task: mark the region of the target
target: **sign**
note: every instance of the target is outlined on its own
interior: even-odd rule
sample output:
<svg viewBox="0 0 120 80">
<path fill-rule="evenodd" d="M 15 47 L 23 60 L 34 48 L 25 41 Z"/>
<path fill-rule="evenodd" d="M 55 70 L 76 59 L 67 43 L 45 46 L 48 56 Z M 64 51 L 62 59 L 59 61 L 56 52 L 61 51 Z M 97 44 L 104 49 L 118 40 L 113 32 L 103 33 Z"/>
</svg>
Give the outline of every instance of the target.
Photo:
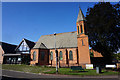
<svg viewBox="0 0 120 80">
<path fill-rule="evenodd" d="M 86 64 L 86 69 L 93 69 L 93 64 Z"/>
<path fill-rule="evenodd" d="M 116 65 L 106 65 L 106 68 L 116 68 Z"/>
</svg>

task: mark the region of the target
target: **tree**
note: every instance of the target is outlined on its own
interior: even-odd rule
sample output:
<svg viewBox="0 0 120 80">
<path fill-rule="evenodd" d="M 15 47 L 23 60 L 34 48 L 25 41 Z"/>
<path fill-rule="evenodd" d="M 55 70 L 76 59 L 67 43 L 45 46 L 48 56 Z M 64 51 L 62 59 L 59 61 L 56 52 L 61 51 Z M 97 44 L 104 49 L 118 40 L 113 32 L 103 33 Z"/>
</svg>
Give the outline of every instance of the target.
<svg viewBox="0 0 120 80">
<path fill-rule="evenodd" d="M 120 53 L 118 53 L 113 55 L 114 59 L 116 59 L 118 63 L 120 60 Z"/>
<path fill-rule="evenodd" d="M 86 28 L 87 30 L 86 34 L 88 34 L 89 38 L 89 43 L 90 45 L 94 50 L 99 52 L 102 53 L 103 56 L 110 61 L 112 58 L 112 56 L 113 52 L 117 52 L 120 47 L 120 4 L 118 3 L 114 5 L 113 5 L 108 2 L 100 2 L 96 4 L 95 4 L 93 8 L 88 8 L 86 18 Z"/>
</svg>

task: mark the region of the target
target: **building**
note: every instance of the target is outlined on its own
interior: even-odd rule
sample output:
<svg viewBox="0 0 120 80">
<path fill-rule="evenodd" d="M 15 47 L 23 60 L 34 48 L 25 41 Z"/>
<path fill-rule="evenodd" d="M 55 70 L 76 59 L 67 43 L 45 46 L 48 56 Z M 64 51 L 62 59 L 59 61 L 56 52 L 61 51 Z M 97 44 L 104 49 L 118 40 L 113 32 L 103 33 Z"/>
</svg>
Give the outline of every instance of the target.
<svg viewBox="0 0 120 80">
<path fill-rule="evenodd" d="M 30 52 L 33 47 L 34 47 L 35 43 L 36 42 L 29 41 L 31 40 L 23 39 L 18 46 L 16 45 L 6 43 L 2 42 L 0 42 L 0 64 L 22 64 L 20 63 L 25 64 L 30 64 L 30 60 L 31 60 L 30 56 Z"/>
<path fill-rule="evenodd" d="M 9 44 L 4 42 L 0 42 L 0 64 L 4 64 L 2 63 L 7 64 L 12 63 L 16 63 L 17 56 L 19 56 L 19 54 L 16 54 L 15 49 L 17 46 L 18 45 Z"/>
<path fill-rule="evenodd" d="M 15 48 L 16 54 L 20 54 L 19 58 L 20 62 L 20 63 L 29 64 L 31 59 L 30 58 L 30 52 L 33 47 L 34 47 L 35 44 L 36 43 L 24 38 L 16 48 L 16 50 Z"/>
<path fill-rule="evenodd" d="M 103 57 L 103 55 L 102 54 L 98 52 L 93 50 L 94 49 L 90 49 L 90 55 L 91 53 L 92 57 L 96 58 L 94 57 Z"/>
<path fill-rule="evenodd" d="M 54 34 L 48 35 L 44 35 L 40 37 L 40 38 L 33 48 L 32 50 L 31 48 L 31 57 L 32 61 L 29 63 L 32 65 L 47 65 L 56 66 L 56 62 L 55 45 L 55 41 L 56 43 L 56 51 L 58 59 L 58 63 L 57 64 L 61 67 L 77 66 L 80 65 L 84 67 L 86 65 L 84 64 L 89 64 L 91 63 L 90 56 L 89 48 L 88 35 L 85 34 L 85 18 L 80 8 L 79 11 L 76 24 L 77 25 L 76 28 L 77 26 L 77 31 L 73 32 L 61 33 L 59 33 L 55 35 Z"/>
</svg>

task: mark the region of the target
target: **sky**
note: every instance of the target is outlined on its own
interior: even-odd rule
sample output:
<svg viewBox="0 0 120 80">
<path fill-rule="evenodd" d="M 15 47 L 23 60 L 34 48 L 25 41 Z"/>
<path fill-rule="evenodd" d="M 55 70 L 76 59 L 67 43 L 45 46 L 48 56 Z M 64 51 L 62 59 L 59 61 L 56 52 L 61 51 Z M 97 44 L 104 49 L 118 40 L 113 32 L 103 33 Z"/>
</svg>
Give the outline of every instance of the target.
<svg viewBox="0 0 120 80">
<path fill-rule="evenodd" d="M 23 38 L 25 38 L 32 41 L 37 42 L 41 35 L 47 35 L 56 33 L 60 33 L 76 31 L 76 22 L 78 14 L 79 9 L 79 5 L 81 9 L 82 10 L 84 15 L 86 16 L 87 9 L 90 7 L 93 7 L 96 2 L 60 2 L 24 2 L 3 2 L 2 5 L 2 41 L 5 42 L 12 44 L 19 45 Z M 111 3 L 114 4 L 116 3 Z"/>
</svg>

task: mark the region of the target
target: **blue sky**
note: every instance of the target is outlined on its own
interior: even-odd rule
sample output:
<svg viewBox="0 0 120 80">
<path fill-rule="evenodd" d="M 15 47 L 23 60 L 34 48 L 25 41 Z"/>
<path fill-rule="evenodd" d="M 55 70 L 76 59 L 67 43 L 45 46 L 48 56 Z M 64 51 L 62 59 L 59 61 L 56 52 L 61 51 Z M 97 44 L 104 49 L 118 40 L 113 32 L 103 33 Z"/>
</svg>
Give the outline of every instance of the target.
<svg viewBox="0 0 120 80">
<path fill-rule="evenodd" d="M 4 2 L 2 5 L 2 41 L 5 42 L 14 44 L 18 45 L 21 41 L 24 38 L 28 39 L 32 41 L 37 42 L 41 35 L 44 35 L 53 34 L 54 32 L 59 33 L 67 32 L 76 31 L 76 21 L 79 9 L 79 4 L 82 10 L 84 15 L 86 15 L 87 9 L 89 7 L 93 7 L 95 3 L 96 2 L 69 2 L 71 3 L 65 2 L 62 3 L 58 2 L 59 3 L 53 2 L 55 3 L 49 2 L 45 2 L 47 3 L 41 2 L 8 2 Z"/>
</svg>

